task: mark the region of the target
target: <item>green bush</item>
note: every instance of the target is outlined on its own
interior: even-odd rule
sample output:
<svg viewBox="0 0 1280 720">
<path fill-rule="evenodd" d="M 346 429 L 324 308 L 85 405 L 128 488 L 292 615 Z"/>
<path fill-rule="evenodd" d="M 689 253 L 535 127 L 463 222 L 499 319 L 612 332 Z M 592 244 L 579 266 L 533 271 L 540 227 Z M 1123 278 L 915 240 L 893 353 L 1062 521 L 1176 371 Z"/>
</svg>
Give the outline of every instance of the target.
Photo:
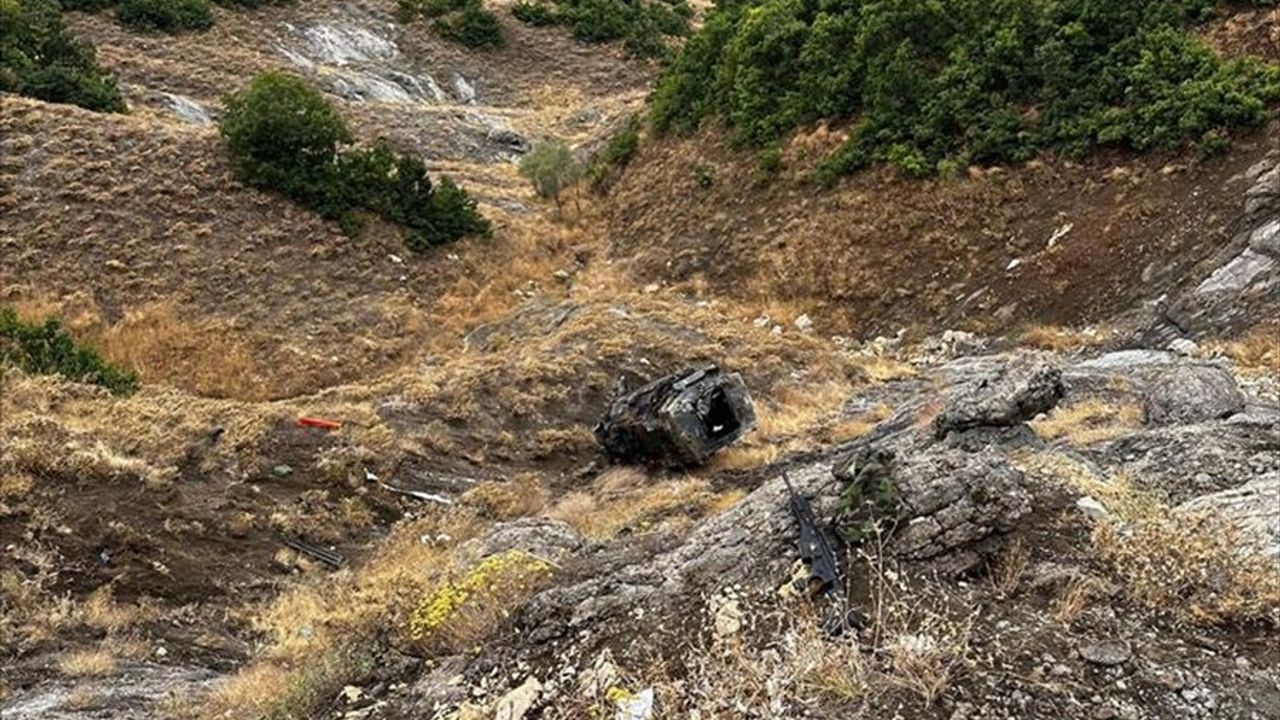
<svg viewBox="0 0 1280 720">
<path fill-rule="evenodd" d="M 187 30 L 204 30 L 213 26 L 214 20 L 211 6 L 208 0 L 121 0 L 117 10 L 117 18 L 122 25 L 141 30 L 153 30 L 171 33 L 177 33 Z"/>
<path fill-rule="evenodd" d="M 277 191 L 320 212 L 324 217 L 338 220 L 346 233 L 353 234 L 360 228 L 359 212 L 370 212 L 407 229 L 410 248 L 419 249 L 452 241 L 466 235 L 489 235 L 490 227 L 467 194 L 446 180 L 434 188 L 420 159 L 398 154 L 383 142 L 366 149 L 343 149 L 354 140 L 344 120 L 320 93 L 297 77 L 281 73 L 265 73 L 254 80 L 247 88 L 227 98 L 220 128 L 239 179 L 256 188 Z"/>
<path fill-rule="evenodd" d="M 511 5 L 511 13 L 517 20 L 533 26 L 550 26 L 559 22 L 554 9 L 545 2 L 537 1 L 519 0 Z"/>
<path fill-rule="evenodd" d="M 0 0 L 0 92 L 11 92 L 50 102 L 73 104 L 95 111 L 125 112 L 125 104 L 113 79 L 97 67 L 94 47 L 71 37 L 62 23 L 60 6 L 50 0 Z"/>
<path fill-rule="evenodd" d="M 517 19 L 529 24 L 541 26 L 556 24 L 567 26 L 576 38 L 582 41 L 596 43 L 623 40 L 629 52 L 639 57 L 660 57 L 666 54 L 669 38 L 687 35 L 692 9 L 685 0 L 521 0 L 512 6 L 512 13 Z"/>
<path fill-rule="evenodd" d="M 489 48 L 501 46 L 505 43 L 500 24 L 495 15 L 484 9 L 478 1 L 469 2 L 458 12 L 443 16 L 432 23 L 433 30 L 442 36 L 470 48 Z"/>
<path fill-rule="evenodd" d="M 112 6 L 116 4 L 116 0 L 59 0 L 60 7 L 65 11 L 97 12 Z"/>
<path fill-rule="evenodd" d="M 136 374 L 107 363 L 91 348 L 80 345 L 62 328 L 58 319 L 50 318 L 43 323 L 26 323 L 20 320 L 12 308 L 0 308 L 0 366 L 13 366 L 33 374 L 59 374 L 73 381 L 100 385 L 116 395 L 131 395 L 139 389 L 139 380 Z"/>
<path fill-rule="evenodd" d="M 338 218 L 347 207 L 337 175 L 337 160 L 339 145 L 353 142 L 353 137 L 343 119 L 321 94 L 299 78 L 284 73 L 270 72 L 259 76 L 244 90 L 227 98 L 225 111 L 220 121 L 220 131 L 226 142 L 238 176 L 249 186 L 278 191 L 319 210 L 327 217 Z"/>
<path fill-rule="evenodd" d="M 653 97 L 653 122 L 657 132 L 688 132 L 710 117 L 726 122 L 738 142 L 757 146 L 773 143 L 794 128 L 822 120 L 853 121 L 848 142 L 824 162 L 821 176 L 828 180 L 871 163 L 887 160 L 916 175 L 971 162 L 1018 162 L 1046 149 L 1076 155 L 1103 144 L 1143 150 L 1214 141 L 1233 126 L 1262 124 L 1269 104 L 1280 98 L 1280 70 L 1255 60 L 1222 61 L 1187 26 L 1213 12 L 1213 0 L 1134 0 L 1116 3 L 1077 0 L 727 0 L 718 5 L 660 78 Z"/>
<path fill-rule="evenodd" d="M 571 149 L 561 141 L 539 142 L 522 158 L 519 167 L 520 174 L 531 182 L 537 194 L 541 197 L 555 200 L 556 204 L 560 206 L 560 192 L 577 181 L 582 176 L 582 168 L 574 158 Z"/>
<path fill-rule="evenodd" d="M 502 46 L 505 42 L 499 22 L 494 14 L 484 9 L 481 0 L 398 0 L 398 16 L 401 21 L 408 23 L 419 17 L 433 20 L 431 26 L 432 30 L 442 36 L 471 48 L 489 48 Z"/>
</svg>

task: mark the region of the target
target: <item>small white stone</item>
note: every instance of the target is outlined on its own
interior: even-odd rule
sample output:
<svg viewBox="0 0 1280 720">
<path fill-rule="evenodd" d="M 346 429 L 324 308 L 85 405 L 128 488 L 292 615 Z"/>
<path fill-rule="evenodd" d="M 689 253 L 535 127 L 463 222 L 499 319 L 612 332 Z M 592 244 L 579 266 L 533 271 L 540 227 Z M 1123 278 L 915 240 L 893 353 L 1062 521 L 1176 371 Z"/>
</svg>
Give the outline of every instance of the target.
<svg viewBox="0 0 1280 720">
<path fill-rule="evenodd" d="M 1104 519 L 1109 516 L 1108 510 L 1097 500 L 1091 496 L 1084 496 L 1077 500 L 1076 506 L 1085 516 L 1095 521 Z"/>
</svg>

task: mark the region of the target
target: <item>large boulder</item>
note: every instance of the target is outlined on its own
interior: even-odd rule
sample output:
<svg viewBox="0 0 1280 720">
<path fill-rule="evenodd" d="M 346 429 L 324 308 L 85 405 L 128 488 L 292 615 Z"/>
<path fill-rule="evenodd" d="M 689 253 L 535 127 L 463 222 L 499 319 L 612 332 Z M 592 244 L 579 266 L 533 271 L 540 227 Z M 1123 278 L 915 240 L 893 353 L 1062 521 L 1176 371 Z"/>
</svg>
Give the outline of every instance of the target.
<svg viewBox="0 0 1280 720">
<path fill-rule="evenodd" d="M 1012 530 L 1018 520 L 1031 511 L 1030 496 L 1025 487 L 1023 474 L 1001 454 L 992 450 L 970 453 L 954 449 L 939 449 L 910 457 L 894 465 L 892 473 L 901 506 L 899 512 L 900 523 L 887 548 L 894 554 L 909 559 L 929 559 L 957 551 L 967 552 L 997 533 Z"/>
<path fill-rule="evenodd" d="M 945 407 L 935 420 L 935 429 L 939 437 L 982 427 L 1013 427 L 1052 409 L 1062 397 L 1064 392 L 1060 370 L 1043 363 L 1004 365 L 960 382 L 947 398 Z"/>
<path fill-rule="evenodd" d="M 1243 410 L 1245 402 L 1233 376 L 1222 368 L 1210 365 L 1180 365 L 1169 368 L 1149 384 L 1145 392 L 1144 407 L 1147 423 L 1162 425 L 1191 423 L 1224 418 Z"/>
</svg>

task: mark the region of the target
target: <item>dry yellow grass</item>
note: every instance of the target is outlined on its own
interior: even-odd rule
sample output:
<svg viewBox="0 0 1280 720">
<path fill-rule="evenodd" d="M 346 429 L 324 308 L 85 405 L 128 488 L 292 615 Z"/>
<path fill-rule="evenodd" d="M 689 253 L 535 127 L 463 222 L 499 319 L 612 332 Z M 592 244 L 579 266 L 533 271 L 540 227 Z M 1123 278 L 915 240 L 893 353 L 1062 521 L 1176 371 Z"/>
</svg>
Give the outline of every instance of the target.
<svg viewBox="0 0 1280 720">
<path fill-rule="evenodd" d="M 1030 559 L 1030 551 L 1023 538 L 1017 538 L 1006 547 L 992 567 L 989 578 L 995 592 L 1002 598 L 1008 598 L 1016 593 L 1026 572 Z"/>
<path fill-rule="evenodd" d="M 651 527 L 665 515 L 674 515 L 685 520 L 703 516 L 710 509 L 723 507 L 723 499 L 712 492 L 709 483 L 699 478 L 664 480 L 641 484 L 622 484 L 633 482 L 634 469 L 620 468 L 608 472 L 599 478 L 591 491 L 573 492 L 563 497 L 550 512 L 550 516 L 568 523 L 585 536 L 601 540 L 613 538 L 623 531 L 641 532 Z"/>
<path fill-rule="evenodd" d="M 0 474 L 0 498 L 20 498 L 28 494 L 34 485 L 34 482 L 30 476 L 24 473 L 19 473 L 12 472 L 8 473 Z"/>
<path fill-rule="evenodd" d="M 1262 621 L 1280 624 L 1280 578 L 1273 559 L 1265 556 L 1240 527 L 1218 514 L 1182 512 L 1168 505 L 1159 496 L 1136 485 L 1131 478 L 1118 473 L 1109 478 L 1100 476 L 1081 463 L 1053 452 L 1020 456 L 1017 461 L 1030 472 L 1044 474 L 1100 501 L 1109 514 L 1092 529 L 1092 548 L 1130 599 L 1150 609 L 1190 623 L 1215 624 Z M 1069 608 L 1087 600 L 1087 590 L 1079 588 L 1063 616 L 1071 616 Z"/>
<path fill-rule="evenodd" d="M 1109 341 L 1113 336 L 1113 331 L 1107 328 L 1091 328 L 1079 329 L 1060 326 L 1034 324 L 1023 328 L 1017 337 L 1021 344 L 1036 348 L 1061 352 L 1076 349 L 1101 346 Z"/>
<path fill-rule="evenodd" d="M 1273 559 L 1260 553 L 1237 525 L 1215 514 L 1191 514 L 1160 507 L 1144 515 L 1099 524 L 1094 533 L 1094 545 L 1100 558 L 1110 567 L 1131 599 L 1155 611 L 1195 623 L 1210 624 L 1264 622 L 1280 626 L 1280 576 Z"/>
<path fill-rule="evenodd" d="M 1046 440 L 1062 439 L 1073 445 L 1083 446 L 1101 442 L 1125 435 L 1142 424 L 1142 408 L 1135 404 L 1113 404 L 1095 400 L 1087 400 L 1082 402 L 1056 408 L 1045 418 L 1031 421 L 1029 425 L 1038 436 Z"/>
<path fill-rule="evenodd" d="M 359 567 L 304 581 L 275 599 L 253 619 L 253 626 L 269 639 L 266 647 L 234 676 L 218 684 L 198 712 L 198 717 L 254 717 L 275 709 L 306 714 L 312 704 L 338 689 L 371 637 L 408 639 L 410 614 L 416 606 L 454 571 L 458 545 L 480 529 L 473 515 L 461 512 L 425 518 L 398 526 L 368 561 Z"/>
<path fill-rule="evenodd" d="M 1280 372 L 1280 323 L 1270 323 L 1257 326 L 1244 336 L 1232 341 L 1209 343 L 1207 348 L 1212 352 L 1230 357 L 1242 371 L 1254 374 L 1263 374 Z"/>
<path fill-rule="evenodd" d="M 59 670 L 65 675 L 74 677 L 93 676 L 103 676 L 114 672 L 117 666 L 116 656 L 107 648 L 103 647 L 75 650 L 64 654 L 59 660 Z"/>
<path fill-rule="evenodd" d="M 482 482 L 463 496 L 463 501 L 475 507 L 481 515 L 503 521 L 537 514 L 545 508 L 550 496 L 536 474 L 524 473 L 508 481 L 488 481 Z"/>
<path fill-rule="evenodd" d="M 1097 580 L 1091 577 L 1079 577 L 1070 582 L 1059 599 L 1054 611 L 1054 617 L 1056 621 L 1069 626 L 1087 609 L 1091 600 L 1097 592 L 1099 585 Z"/>
</svg>

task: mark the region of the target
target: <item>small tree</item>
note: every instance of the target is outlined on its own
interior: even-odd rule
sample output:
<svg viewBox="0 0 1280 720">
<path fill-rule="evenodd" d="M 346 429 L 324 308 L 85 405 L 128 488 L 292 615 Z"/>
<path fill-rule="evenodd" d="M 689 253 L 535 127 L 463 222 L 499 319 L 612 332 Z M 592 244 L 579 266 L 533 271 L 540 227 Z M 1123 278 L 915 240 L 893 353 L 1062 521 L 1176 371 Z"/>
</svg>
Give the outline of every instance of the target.
<svg viewBox="0 0 1280 720">
<path fill-rule="evenodd" d="M 13 92 L 49 102 L 75 104 L 93 111 L 124 112 L 126 107 L 114 80 L 97 66 L 94 46 L 78 40 L 64 27 L 59 4 L 50 0 L 0 0 L 0 92 Z"/>
<path fill-rule="evenodd" d="M 574 158 L 569 146 L 559 141 L 538 142 L 522 159 L 519 168 L 520 174 L 531 182 L 536 192 L 540 197 L 554 199 L 558 209 L 562 206 L 560 195 L 563 189 L 577 181 L 582 176 L 582 167 Z"/>
<path fill-rule="evenodd" d="M 340 144 L 350 143 L 353 138 L 344 120 L 319 92 L 296 76 L 277 72 L 269 72 L 259 76 L 245 89 L 228 97 L 225 102 L 226 110 L 220 122 L 220 131 L 226 142 L 238 174 L 247 184 L 262 189 L 273 189 L 314 207 L 329 218 L 338 216 L 346 204 L 337 177 L 336 160 Z"/>
</svg>

